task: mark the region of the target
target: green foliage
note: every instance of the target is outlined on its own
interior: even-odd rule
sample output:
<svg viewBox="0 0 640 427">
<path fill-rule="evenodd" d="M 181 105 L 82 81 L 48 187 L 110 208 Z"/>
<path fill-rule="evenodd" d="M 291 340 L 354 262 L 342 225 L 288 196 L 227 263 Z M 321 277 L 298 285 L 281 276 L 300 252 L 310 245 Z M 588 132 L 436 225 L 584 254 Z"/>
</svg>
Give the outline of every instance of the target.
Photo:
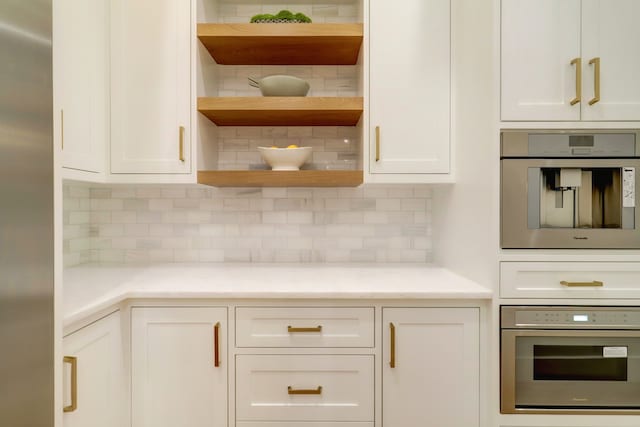
<svg viewBox="0 0 640 427">
<path fill-rule="evenodd" d="M 269 14 L 259 14 L 252 17 L 250 21 L 253 23 L 266 20 L 275 20 L 292 21 L 296 20 L 300 22 L 311 23 L 311 19 L 302 13 L 297 13 L 295 14 L 290 11 L 286 10 L 282 10 L 275 15 Z"/>
</svg>

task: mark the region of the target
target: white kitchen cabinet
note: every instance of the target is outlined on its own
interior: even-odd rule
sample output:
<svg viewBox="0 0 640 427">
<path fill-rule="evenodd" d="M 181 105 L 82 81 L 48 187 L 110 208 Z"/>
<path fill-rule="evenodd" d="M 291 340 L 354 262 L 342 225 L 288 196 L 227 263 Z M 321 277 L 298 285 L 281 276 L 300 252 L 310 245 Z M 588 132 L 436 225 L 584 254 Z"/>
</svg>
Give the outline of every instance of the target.
<svg viewBox="0 0 640 427">
<path fill-rule="evenodd" d="M 112 0 L 111 51 L 112 80 L 111 101 L 111 174 L 191 174 L 191 52 L 193 32 L 191 1 L 177 0 Z"/>
<path fill-rule="evenodd" d="M 369 181 L 376 182 L 422 182 L 426 174 L 448 174 L 450 170 L 450 152 L 451 12 L 450 0 L 409 0 L 402 2 L 402 6 L 386 0 L 371 0 L 369 15 L 369 67 L 370 79 L 369 116 Z"/>
<path fill-rule="evenodd" d="M 64 427 L 125 427 L 124 405 L 125 387 L 120 325 L 120 313 L 116 312 L 64 337 L 63 342 L 63 351 L 65 358 L 63 374 L 64 378 L 63 386 L 64 394 L 63 402 L 65 409 L 63 420 Z M 72 376 L 73 365 L 77 368 L 76 375 Z"/>
<path fill-rule="evenodd" d="M 640 12 L 640 3 L 634 0 L 501 0 L 501 120 L 506 121 L 597 121 L 640 120 L 640 83 L 636 77 L 640 71 L 640 30 L 634 21 Z M 599 98 L 595 92 L 599 86 Z"/>
<path fill-rule="evenodd" d="M 53 27 L 54 119 L 56 123 L 55 143 L 62 149 L 62 165 L 65 169 L 65 175 L 70 169 L 88 173 L 99 174 L 104 172 L 106 153 L 109 136 L 109 0 L 55 0 L 53 4 Z"/>
<path fill-rule="evenodd" d="M 227 318 L 227 309 L 223 307 L 133 307 L 132 315 L 132 427 L 227 427 L 227 422 Z"/>
<path fill-rule="evenodd" d="M 383 308 L 383 327 L 382 426 L 407 427 L 422 425 L 445 427 L 476 427 L 480 425 L 479 400 L 479 308 Z"/>
</svg>

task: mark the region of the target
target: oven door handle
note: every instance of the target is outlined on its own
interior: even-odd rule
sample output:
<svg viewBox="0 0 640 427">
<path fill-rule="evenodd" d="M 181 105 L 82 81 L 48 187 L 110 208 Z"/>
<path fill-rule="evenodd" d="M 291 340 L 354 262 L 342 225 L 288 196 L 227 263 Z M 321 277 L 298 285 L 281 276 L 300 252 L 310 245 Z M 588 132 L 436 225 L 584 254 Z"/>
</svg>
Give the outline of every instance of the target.
<svg viewBox="0 0 640 427">
<path fill-rule="evenodd" d="M 589 282 L 580 282 L 564 281 L 560 281 L 560 285 L 567 287 L 603 287 L 604 283 L 601 281 L 596 281 L 596 280 Z"/>
</svg>

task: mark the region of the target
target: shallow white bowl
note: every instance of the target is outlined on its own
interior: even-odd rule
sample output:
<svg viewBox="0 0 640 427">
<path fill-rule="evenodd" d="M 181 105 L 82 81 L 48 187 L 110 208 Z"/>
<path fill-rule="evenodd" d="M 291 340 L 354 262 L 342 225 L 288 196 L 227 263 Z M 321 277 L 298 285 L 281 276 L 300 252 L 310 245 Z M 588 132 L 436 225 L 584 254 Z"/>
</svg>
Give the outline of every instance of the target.
<svg viewBox="0 0 640 427">
<path fill-rule="evenodd" d="M 259 87 L 263 96 L 296 96 L 303 97 L 307 95 L 310 87 L 308 82 L 302 79 L 293 76 L 285 75 L 271 75 L 263 78 L 259 80 Z"/>
<path fill-rule="evenodd" d="M 309 158 L 312 151 L 312 147 L 282 148 L 258 147 L 258 149 L 264 159 L 273 170 L 280 171 L 297 171 Z"/>
</svg>

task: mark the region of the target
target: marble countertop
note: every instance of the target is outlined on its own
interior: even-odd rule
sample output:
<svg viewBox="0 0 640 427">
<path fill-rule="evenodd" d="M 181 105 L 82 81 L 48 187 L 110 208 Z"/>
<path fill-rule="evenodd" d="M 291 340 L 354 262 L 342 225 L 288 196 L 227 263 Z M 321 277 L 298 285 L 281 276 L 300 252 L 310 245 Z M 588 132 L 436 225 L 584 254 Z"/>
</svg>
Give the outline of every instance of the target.
<svg viewBox="0 0 640 427">
<path fill-rule="evenodd" d="M 438 299 L 491 299 L 493 292 L 487 288 L 445 269 L 430 265 L 380 264 L 357 265 L 292 264 L 169 264 L 137 266 L 100 265 L 88 264 L 64 270 L 63 317 L 65 326 L 129 299 L 140 298 L 184 299 L 189 298 L 240 299 Z"/>
</svg>

